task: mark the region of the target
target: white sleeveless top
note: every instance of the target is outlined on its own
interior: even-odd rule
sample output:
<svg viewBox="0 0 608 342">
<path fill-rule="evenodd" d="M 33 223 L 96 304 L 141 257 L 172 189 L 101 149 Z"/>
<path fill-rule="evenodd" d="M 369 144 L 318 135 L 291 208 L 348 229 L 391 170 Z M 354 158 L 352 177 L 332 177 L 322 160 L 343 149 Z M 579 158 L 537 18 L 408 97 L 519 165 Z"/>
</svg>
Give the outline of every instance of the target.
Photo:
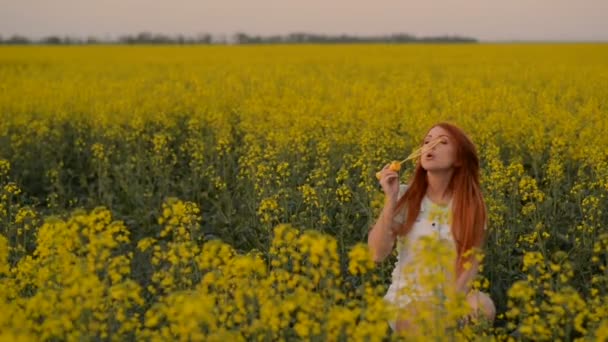
<svg viewBox="0 0 608 342">
<path fill-rule="evenodd" d="M 451 229 L 452 223 L 452 203 L 444 206 L 435 204 L 425 195 L 421 203 L 421 207 L 420 212 L 412 228 L 408 234 L 404 236 L 397 236 L 396 243 L 396 247 L 398 252 L 397 259 L 392 275 L 392 282 L 384 298 L 390 302 L 402 307 L 411 301 L 413 296 L 417 298 L 430 294 L 417 282 L 417 272 L 436 272 L 432 265 L 422 264 L 416 265 L 417 254 L 416 247 L 421 245 L 419 239 L 425 236 L 436 237 L 449 245 L 451 250 L 455 253 L 456 249 Z M 403 223 L 406 218 L 405 208 L 398 213 L 393 220 L 398 223 Z M 399 200 L 404 194 L 407 189 L 407 185 L 401 183 L 398 196 Z M 403 272 L 404 268 L 408 271 Z M 411 272 L 412 269 L 417 271 Z"/>
</svg>

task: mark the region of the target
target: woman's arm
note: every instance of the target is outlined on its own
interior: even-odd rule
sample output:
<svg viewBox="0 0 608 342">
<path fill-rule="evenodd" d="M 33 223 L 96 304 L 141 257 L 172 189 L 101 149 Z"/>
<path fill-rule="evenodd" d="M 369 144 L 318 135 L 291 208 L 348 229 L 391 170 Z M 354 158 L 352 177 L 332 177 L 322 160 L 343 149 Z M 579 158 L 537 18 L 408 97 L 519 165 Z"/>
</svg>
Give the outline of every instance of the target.
<svg viewBox="0 0 608 342">
<path fill-rule="evenodd" d="M 483 249 L 484 242 L 483 241 L 483 237 L 473 245 L 477 246 L 469 252 L 473 252 L 463 266 L 467 264 L 471 267 L 465 267 L 460 275 L 456 281 L 455 287 L 457 291 L 466 295 L 471 290 L 471 286 L 473 281 L 477 275 L 479 270 L 480 265 L 480 261 L 483 260 L 483 257 L 479 258 L 483 254 L 479 254 Z M 483 228 L 484 236 L 487 229 L 487 221 Z"/>
<path fill-rule="evenodd" d="M 394 232 L 397 225 L 393 219 L 393 215 L 396 204 L 396 201 L 387 199 L 379 218 L 369 233 L 368 238 L 368 245 L 371 251 L 374 262 L 381 262 L 389 255 L 393 247 L 395 239 L 395 234 Z"/>
<path fill-rule="evenodd" d="M 456 281 L 456 291 L 465 295 L 469 292 L 471 288 L 472 282 L 478 273 L 479 263 L 476 257 L 472 256 L 469 262 L 470 266 L 467 270 L 466 266 Z"/>
</svg>

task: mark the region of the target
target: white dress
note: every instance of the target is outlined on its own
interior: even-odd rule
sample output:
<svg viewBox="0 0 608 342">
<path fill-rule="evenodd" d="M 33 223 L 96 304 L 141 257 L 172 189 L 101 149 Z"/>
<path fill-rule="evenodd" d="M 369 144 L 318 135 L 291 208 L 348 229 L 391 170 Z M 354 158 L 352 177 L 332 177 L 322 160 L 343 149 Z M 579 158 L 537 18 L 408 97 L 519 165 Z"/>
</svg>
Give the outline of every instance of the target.
<svg viewBox="0 0 608 342">
<path fill-rule="evenodd" d="M 392 275 L 392 281 L 384 299 L 399 307 L 403 307 L 415 299 L 430 295 L 428 288 L 417 282 L 420 277 L 421 272 L 438 272 L 437 268 L 424 262 L 418 263 L 417 257 L 420 253 L 416 249 L 422 245 L 421 237 L 434 237 L 445 243 L 450 251 L 455 253 L 456 249 L 451 229 L 452 217 L 451 203 L 443 206 L 435 204 L 425 195 L 421 203 L 420 212 L 410 232 L 405 236 L 397 236 L 396 247 L 398 252 L 397 259 Z M 405 208 L 393 220 L 398 223 L 403 223 L 406 217 Z M 407 185 L 401 183 L 398 198 L 401 198 L 407 189 Z M 395 321 L 389 321 L 391 328 L 395 331 Z M 444 272 L 449 272 L 442 268 Z"/>
</svg>

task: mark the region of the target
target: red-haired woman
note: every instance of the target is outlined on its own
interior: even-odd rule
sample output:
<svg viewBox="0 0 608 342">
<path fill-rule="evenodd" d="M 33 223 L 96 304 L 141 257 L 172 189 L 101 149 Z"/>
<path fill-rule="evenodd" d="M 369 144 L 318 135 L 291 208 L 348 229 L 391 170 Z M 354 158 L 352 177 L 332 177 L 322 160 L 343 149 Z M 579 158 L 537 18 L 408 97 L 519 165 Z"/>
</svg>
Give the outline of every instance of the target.
<svg viewBox="0 0 608 342">
<path fill-rule="evenodd" d="M 457 291 L 467 295 L 467 301 L 475 313 L 482 313 L 488 320 L 493 320 L 495 315 L 495 307 L 489 296 L 482 292 L 469 290 L 470 282 L 475 277 L 478 267 L 477 259 L 468 255 L 467 251 L 482 247 L 486 225 L 486 210 L 479 182 L 479 161 L 475 146 L 461 129 L 449 123 L 439 123 L 430 129 L 423 141 L 421 156 L 409 184 L 399 184 L 398 173 L 385 166 L 380 173 L 380 183 L 385 194 L 385 204 L 381 214 L 368 236 L 368 243 L 375 262 L 381 262 L 390 254 L 397 240 L 398 260 L 392 275 L 392 282 L 385 299 L 404 309 L 405 315 L 399 316 L 397 320 L 389 322 L 393 330 L 399 331 L 414 329 L 410 315 L 415 315 L 416 311 L 410 305 L 415 299 L 401 295 L 403 288 L 413 286 L 402 273 L 405 268 L 415 260 L 417 243 L 421 237 L 435 235 L 448 242 L 455 252 L 453 285 Z M 465 262 L 474 267 L 464 267 Z"/>
</svg>

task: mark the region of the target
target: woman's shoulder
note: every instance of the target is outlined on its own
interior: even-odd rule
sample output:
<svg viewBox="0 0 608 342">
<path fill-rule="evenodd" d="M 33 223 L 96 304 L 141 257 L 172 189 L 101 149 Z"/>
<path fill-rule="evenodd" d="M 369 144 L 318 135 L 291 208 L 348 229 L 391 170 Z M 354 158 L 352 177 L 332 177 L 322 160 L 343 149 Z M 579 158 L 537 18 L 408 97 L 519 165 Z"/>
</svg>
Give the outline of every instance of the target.
<svg viewBox="0 0 608 342">
<path fill-rule="evenodd" d="M 394 218 L 394 221 L 398 223 L 399 224 L 401 224 L 405 222 L 406 214 L 406 205 L 403 205 L 398 212 Z M 402 198 L 402 197 L 408 189 L 408 185 L 406 184 L 400 184 L 399 187 L 398 200 Z"/>
<path fill-rule="evenodd" d="M 409 186 L 408 184 L 402 183 L 399 185 L 399 189 L 398 198 L 399 199 L 404 195 L 407 190 Z"/>
</svg>

